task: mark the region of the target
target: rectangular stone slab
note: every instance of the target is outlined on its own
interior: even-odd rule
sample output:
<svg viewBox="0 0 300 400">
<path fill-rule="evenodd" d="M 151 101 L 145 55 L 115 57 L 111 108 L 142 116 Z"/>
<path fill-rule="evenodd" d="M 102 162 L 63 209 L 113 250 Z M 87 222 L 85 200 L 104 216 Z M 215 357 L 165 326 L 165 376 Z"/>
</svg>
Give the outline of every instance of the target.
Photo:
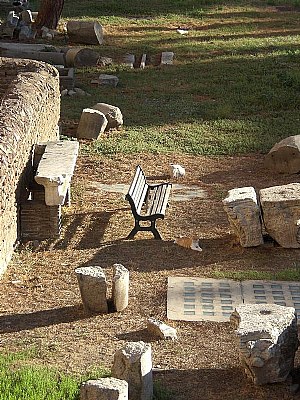
<svg viewBox="0 0 300 400">
<path fill-rule="evenodd" d="M 223 280 L 203 278 L 173 277 L 168 277 L 167 308 L 167 318 L 174 320 L 198 321 L 202 320 L 222 322 L 229 321 L 230 316 L 236 306 L 242 303 L 242 299 L 240 282 L 232 280 Z"/>
<path fill-rule="evenodd" d="M 48 142 L 46 145 L 45 150 L 38 165 L 35 180 L 37 183 L 45 187 L 45 203 L 50 206 L 64 204 L 74 170 L 77 158 L 79 147 L 79 143 L 76 141 L 56 141 L 54 142 Z"/>
<path fill-rule="evenodd" d="M 275 304 L 283 306 L 291 307 L 295 307 L 296 314 L 300 316 L 300 282 L 286 281 L 262 281 L 250 280 L 242 282 L 243 298 L 245 303 L 256 304 Z"/>
<path fill-rule="evenodd" d="M 300 317 L 300 282 L 286 281 L 274 281 L 252 280 L 241 281 L 191 277 L 168 277 L 167 305 L 167 317 L 172 320 L 203 321 L 229 322 L 230 316 L 236 306 L 243 304 L 264 304 L 264 303 L 281 305 L 289 307 L 294 307 L 299 325 Z"/>
</svg>

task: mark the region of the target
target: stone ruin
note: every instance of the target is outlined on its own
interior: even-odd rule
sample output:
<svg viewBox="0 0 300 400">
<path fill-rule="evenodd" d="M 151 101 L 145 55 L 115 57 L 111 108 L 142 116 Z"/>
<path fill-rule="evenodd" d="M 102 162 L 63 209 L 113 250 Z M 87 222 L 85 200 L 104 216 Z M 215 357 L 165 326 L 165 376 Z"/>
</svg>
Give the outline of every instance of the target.
<svg viewBox="0 0 300 400">
<path fill-rule="evenodd" d="M 30 184 L 33 180 L 33 153 L 34 145 L 40 142 L 45 142 L 58 139 L 58 124 L 60 113 L 59 75 L 56 69 L 49 65 L 31 60 L 0 58 L 0 94 L 1 98 L 0 115 L 0 206 L 0 272 L 3 272 L 10 260 L 16 245 L 22 238 L 22 225 L 21 214 L 22 204 L 27 201 L 30 190 Z M 58 219 L 58 206 L 54 210 L 49 206 L 44 205 L 45 221 L 53 212 Z"/>
<path fill-rule="evenodd" d="M 81 384 L 80 391 L 80 400 L 151 400 L 153 396 L 152 356 L 151 351 L 151 345 L 142 341 L 137 342 L 127 342 L 124 347 L 116 351 L 114 355 L 114 360 L 111 373 L 113 377 L 89 380 Z"/>
<path fill-rule="evenodd" d="M 298 337 L 297 320 L 294 308 L 273 304 L 240 304 L 232 314 L 230 320 L 232 325 L 236 328 L 237 342 L 237 346 L 241 362 L 246 374 L 255 384 L 260 385 L 271 383 L 282 382 L 286 380 L 294 366 L 294 362 L 295 354 L 299 345 Z"/>
<path fill-rule="evenodd" d="M 268 235 L 281 246 L 285 248 L 300 248 L 300 183 L 290 183 L 290 184 L 266 188 L 260 190 L 258 195 L 253 187 L 236 188 L 229 191 L 227 196 L 223 201 L 224 210 L 226 211 L 229 223 L 240 243 L 244 247 L 258 246 L 264 243 L 264 236 Z"/>
</svg>

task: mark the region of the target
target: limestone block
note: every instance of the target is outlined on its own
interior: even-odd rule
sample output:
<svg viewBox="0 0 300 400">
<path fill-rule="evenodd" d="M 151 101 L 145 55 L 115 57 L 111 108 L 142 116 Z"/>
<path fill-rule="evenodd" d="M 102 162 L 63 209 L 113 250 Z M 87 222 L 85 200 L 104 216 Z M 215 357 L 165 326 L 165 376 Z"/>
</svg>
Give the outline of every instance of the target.
<svg viewBox="0 0 300 400">
<path fill-rule="evenodd" d="M 128 383 L 124 380 L 113 378 L 100 378 L 102 379 L 90 380 L 82 383 L 80 390 L 80 400 L 128 400 Z"/>
<path fill-rule="evenodd" d="M 265 227 L 268 233 L 277 243 L 286 248 L 300 248 L 300 233 L 299 229 L 300 221 L 300 183 L 291 183 L 286 185 L 270 187 L 260 190 L 260 199 L 262 210 Z"/>
<path fill-rule="evenodd" d="M 241 246 L 246 247 L 258 246 L 263 243 L 262 228 L 260 216 L 260 210 L 257 199 L 256 193 L 253 187 L 244 187 L 240 188 L 236 188 L 228 191 L 228 196 L 222 201 L 223 203 L 224 209 L 227 214 L 229 223 L 240 242 Z"/>
<path fill-rule="evenodd" d="M 144 69 L 146 65 L 147 55 L 148 54 L 143 54 L 135 60 L 134 66 L 135 68 L 139 68 Z"/>
<path fill-rule="evenodd" d="M 147 330 L 152 334 L 162 339 L 167 339 L 176 340 L 177 338 L 177 333 L 175 328 L 173 328 L 166 324 L 161 321 L 157 320 L 153 318 L 149 318 L 147 324 Z"/>
<path fill-rule="evenodd" d="M 67 21 L 67 30 L 68 36 L 70 41 L 74 43 L 80 43 L 87 44 L 98 45 L 103 43 L 103 28 L 101 24 L 97 21 L 72 20 Z"/>
<path fill-rule="evenodd" d="M 106 125 L 106 130 L 113 128 L 118 128 L 123 125 L 123 116 L 120 109 L 118 107 L 104 103 L 97 103 L 91 108 L 101 112 L 104 114 L 108 122 L 107 127 Z"/>
<path fill-rule="evenodd" d="M 112 369 L 112 376 L 127 381 L 129 386 L 129 400 L 151 400 L 153 395 L 152 361 L 151 354 L 151 345 L 141 341 L 139 342 L 127 342 L 124 347 L 116 352 L 114 356 L 114 361 Z"/>
<path fill-rule="evenodd" d="M 75 269 L 79 285 L 82 301 L 85 308 L 88 312 L 104 313 L 108 313 L 107 296 L 107 286 L 106 277 L 104 272 L 102 268 L 98 266 L 91 266 L 89 267 L 82 267 Z"/>
<path fill-rule="evenodd" d="M 45 202 L 47 206 L 62 205 L 66 202 L 65 201 L 70 185 L 76 163 L 79 147 L 79 143 L 76 141 L 56 141 L 50 142 L 44 145 L 37 146 L 37 151 L 40 151 L 42 147 L 44 147 L 44 151 L 38 164 L 35 180 L 38 184 L 43 185 L 45 189 Z"/>
<path fill-rule="evenodd" d="M 105 74 L 100 74 L 100 75 L 98 79 L 100 84 L 103 85 L 107 85 L 115 87 L 118 85 L 119 79 L 117 76 Z"/>
<path fill-rule="evenodd" d="M 247 375 L 256 384 L 261 385 L 269 383 L 281 382 L 285 381 L 294 365 L 294 357 L 299 344 L 298 339 L 297 322 L 294 308 L 282 306 L 274 304 L 244 304 L 237 306 L 231 317 L 231 323 L 235 326 L 236 330 L 240 359 Z"/>
<path fill-rule="evenodd" d="M 108 123 L 107 119 L 103 113 L 95 109 L 85 108 L 82 112 L 77 131 L 77 138 L 95 139 L 99 139 L 100 135 L 104 132 L 106 128 Z"/>
<path fill-rule="evenodd" d="M 300 172 L 300 135 L 294 135 L 286 138 L 275 144 L 269 152 L 265 157 L 264 164 L 269 170 L 281 173 L 294 174 Z"/>
<path fill-rule="evenodd" d="M 113 269 L 112 293 L 113 303 L 116 311 L 121 311 L 125 309 L 128 305 L 129 282 L 129 272 L 123 265 L 119 264 L 114 264 Z"/>
<path fill-rule="evenodd" d="M 173 63 L 174 53 L 172 52 L 162 52 L 161 55 L 161 62 L 160 60 L 161 65 L 172 65 Z"/>
<path fill-rule="evenodd" d="M 133 54 L 126 54 L 124 57 L 124 65 L 125 63 L 128 67 L 133 68 L 134 68 L 135 60 L 135 55 Z"/>
</svg>

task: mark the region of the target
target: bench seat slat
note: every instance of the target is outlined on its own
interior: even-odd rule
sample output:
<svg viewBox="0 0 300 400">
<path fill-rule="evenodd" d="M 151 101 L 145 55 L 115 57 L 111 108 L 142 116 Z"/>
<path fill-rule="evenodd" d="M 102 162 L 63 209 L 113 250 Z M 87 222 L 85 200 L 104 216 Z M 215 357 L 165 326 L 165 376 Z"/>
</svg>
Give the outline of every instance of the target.
<svg viewBox="0 0 300 400">
<path fill-rule="evenodd" d="M 163 184 L 154 189 L 152 189 L 152 192 L 154 192 L 153 196 L 153 200 L 151 202 L 147 211 L 147 214 L 150 215 L 156 214 L 160 214 L 164 215 L 168 204 L 169 195 L 170 195 L 171 186 L 168 184 Z"/>
<path fill-rule="evenodd" d="M 129 189 L 128 194 L 131 198 L 135 206 L 137 212 L 140 213 L 141 210 L 146 197 L 147 189 L 147 185 L 145 176 L 141 168 L 138 166 L 134 177 Z"/>
</svg>

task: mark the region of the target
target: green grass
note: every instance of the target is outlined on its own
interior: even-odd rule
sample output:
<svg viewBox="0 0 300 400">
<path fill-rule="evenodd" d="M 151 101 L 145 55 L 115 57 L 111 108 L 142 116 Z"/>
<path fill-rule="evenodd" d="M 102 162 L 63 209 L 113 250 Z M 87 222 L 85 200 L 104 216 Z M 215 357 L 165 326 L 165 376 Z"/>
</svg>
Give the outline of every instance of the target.
<svg viewBox="0 0 300 400">
<path fill-rule="evenodd" d="M 90 93 L 90 97 L 73 99 L 64 97 L 62 101 L 62 119 L 79 120 L 83 108 L 92 106 L 99 101 L 115 105 L 121 109 L 124 117 L 124 129 L 102 140 L 84 146 L 84 151 L 100 155 L 110 156 L 119 152 L 126 153 L 151 152 L 155 154 L 173 152 L 199 155 L 231 155 L 257 152 L 266 153 L 278 141 L 288 136 L 299 134 L 300 80 L 299 64 L 300 60 L 300 39 L 297 13 L 278 13 L 266 7 L 268 3 L 252 4 L 241 1 L 226 3 L 219 1 L 184 1 L 149 2 L 133 0 L 120 4 L 112 0 L 108 0 L 103 11 L 101 2 L 91 2 L 91 7 L 82 14 L 89 18 L 97 18 L 103 25 L 106 33 L 104 45 L 95 49 L 116 60 L 114 65 L 106 68 L 85 68 L 77 71 L 77 84 Z M 175 55 L 174 65 L 162 68 L 151 64 L 143 70 L 130 70 L 121 64 L 122 56 L 128 52 L 138 55 L 145 52 L 152 61 L 163 51 L 173 51 Z M 89 82 L 102 72 L 118 75 L 120 84 L 116 88 L 102 87 L 92 87 Z M 76 2 L 72 10 L 66 5 L 64 16 L 71 18 L 83 10 L 84 4 Z M 180 25 L 188 25 L 191 29 L 188 35 L 182 36 L 177 33 L 175 28 Z M 292 5 L 298 5 L 293 2 L 287 2 Z M 280 1 L 273 4 L 284 4 Z"/>
<path fill-rule="evenodd" d="M 274 144 L 287 136 L 299 134 L 300 80 L 300 36 L 298 12 L 279 12 L 269 6 L 284 5 L 300 7 L 300 0 L 245 1 L 197 0 L 128 0 L 121 2 L 115 0 L 82 2 L 66 0 L 63 12 L 63 20 L 79 18 L 98 20 L 104 27 L 104 45 L 93 47 L 99 54 L 113 58 L 114 64 L 109 67 L 85 68 L 76 70 L 76 85 L 91 93 L 90 97 L 75 98 L 63 97 L 61 112 L 62 121 L 70 119 L 78 121 L 83 108 L 90 107 L 100 101 L 118 106 L 124 115 L 124 127 L 122 131 L 113 133 L 106 139 L 85 145 L 83 151 L 98 155 L 110 156 L 119 152 L 124 153 L 150 152 L 155 154 L 172 152 L 200 155 L 231 155 L 257 152 L 267 153 Z M 146 53 L 152 63 L 143 70 L 128 70 L 121 62 L 127 52 L 137 55 Z M 116 88 L 92 86 L 90 82 L 101 73 L 116 74 L 119 78 L 119 84 Z M 167 67 L 154 66 L 153 62 L 162 51 L 173 51 L 175 55 L 174 65 Z M 175 28 L 181 25 L 190 27 L 189 35 L 183 36 L 177 33 Z M 40 1 L 31 1 L 31 8 L 37 11 Z"/>
<path fill-rule="evenodd" d="M 300 266 L 298 264 L 284 270 L 275 272 L 265 271 L 252 270 L 238 271 L 223 271 L 217 270 L 213 272 L 213 277 L 217 279 L 231 279 L 243 281 L 244 280 L 268 280 L 291 281 L 300 281 Z"/>
<path fill-rule="evenodd" d="M 0 352 L 0 400 L 79 400 L 80 396 L 80 387 L 81 383 L 90 379 L 97 379 L 109 376 L 109 371 L 101 368 L 88 372 L 84 375 L 76 375 L 67 374 L 56 369 L 39 364 L 37 360 L 38 352 L 33 348 L 17 353 Z M 164 388 L 160 382 L 154 382 L 154 393 L 153 400 L 170 400 L 173 398 L 171 392 Z"/>
<path fill-rule="evenodd" d="M 101 369 L 93 373 L 88 374 L 85 376 L 74 376 L 63 373 L 53 368 L 49 368 L 45 366 L 36 364 L 36 360 L 32 362 L 35 357 L 35 350 L 31 350 L 17 353 L 0 353 L 0 400 L 59 400 L 79 400 L 79 391 L 81 382 L 91 378 L 95 379 L 108 376 L 108 372 Z"/>
</svg>

